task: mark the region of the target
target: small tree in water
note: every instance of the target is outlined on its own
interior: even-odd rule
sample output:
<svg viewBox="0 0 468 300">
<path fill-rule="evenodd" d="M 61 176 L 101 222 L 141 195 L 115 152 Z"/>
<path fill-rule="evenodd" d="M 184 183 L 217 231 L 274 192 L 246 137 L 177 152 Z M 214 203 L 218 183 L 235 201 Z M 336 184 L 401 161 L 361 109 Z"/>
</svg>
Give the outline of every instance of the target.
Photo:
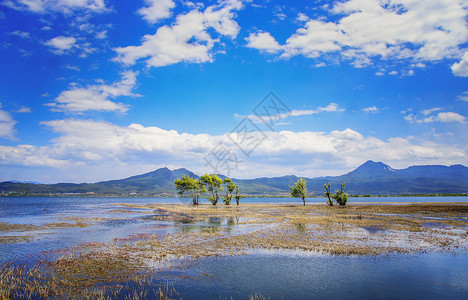
<svg viewBox="0 0 468 300">
<path fill-rule="evenodd" d="M 236 187 L 236 185 L 234 184 L 230 178 L 225 178 L 223 181 L 224 184 L 226 184 L 226 194 L 224 198 L 223 199 L 224 204 L 226 205 L 230 205 L 231 201 L 232 201 L 233 195 L 232 195 Z"/>
<path fill-rule="evenodd" d="M 302 198 L 304 207 L 305 205 L 305 198 L 307 195 L 307 189 L 306 184 L 307 182 L 302 178 L 300 178 L 295 184 L 294 186 L 289 186 L 290 188 L 290 193 L 292 197 L 295 197 Z"/>
<path fill-rule="evenodd" d="M 211 196 L 207 199 L 214 205 L 216 205 L 219 199 L 219 194 L 223 189 L 222 184 L 223 182 L 217 175 L 213 174 L 206 174 L 200 177 L 200 181 L 206 188 L 211 194 Z"/>
<path fill-rule="evenodd" d="M 192 197 L 192 199 L 194 205 L 198 205 L 199 196 L 203 193 L 206 192 L 204 185 L 199 182 L 199 180 L 193 178 L 188 175 L 183 175 L 181 179 L 177 178 L 174 182 L 175 187 L 179 196 L 183 196 L 186 192 L 187 193 Z"/>
<path fill-rule="evenodd" d="M 238 185 L 234 186 L 236 187 L 236 192 L 235 197 L 237 205 L 239 205 L 240 199 L 240 198 L 244 197 L 239 193 L 239 189 Z"/>
<path fill-rule="evenodd" d="M 331 195 L 332 198 L 336 200 L 337 203 L 341 206 L 346 206 L 349 196 L 348 194 L 344 192 L 345 184 L 346 183 L 341 183 L 341 187 L 339 191 L 338 189 L 335 194 Z"/>
<path fill-rule="evenodd" d="M 334 206 L 333 200 L 331 198 L 331 184 L 329 181 L 328 186 L 328 188 L 326 184 L 324 184 L 325 190 L 326 188 L 325 196 L 327 196 L 327 204 L 330 206 Z"/>
</svg>

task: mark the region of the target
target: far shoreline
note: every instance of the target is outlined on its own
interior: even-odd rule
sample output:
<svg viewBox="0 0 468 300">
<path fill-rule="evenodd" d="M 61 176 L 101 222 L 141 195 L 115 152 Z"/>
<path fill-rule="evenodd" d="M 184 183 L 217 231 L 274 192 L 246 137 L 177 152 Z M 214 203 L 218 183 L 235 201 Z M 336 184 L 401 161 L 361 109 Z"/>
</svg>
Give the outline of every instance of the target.
<svg viewBox="0 0 468 300">
<path fill-rule="evenodd" d="M 76 193 L 54 194 L 31 194 L 9 193 L 0 193 L 0 197 L 65 197 L 88 198 L 100 198 L 98 197 L 107 198 L 185 198 L 189 199 L 192 197 L 187 197 L 183 196 L 181 197 L 174 195 L 168 195 L 160 196 L 162 195 L 126 194 L 92 194 Z M 468 193 L 466 194 L 420 194 L 382 195 L 360 196 L 350 196 L 349 199 L 370 198 L 406 198 L 411 197 L 415 198 L 430 197 L 468 197 Z M 285 199 L 295 198 L 293 197 L 284 195 L 247 195 L 242 198 L 252 199 L 272 198 Z M 309 196 L 305 199 L 326 199 L 326 196 Z"/>
</svg>

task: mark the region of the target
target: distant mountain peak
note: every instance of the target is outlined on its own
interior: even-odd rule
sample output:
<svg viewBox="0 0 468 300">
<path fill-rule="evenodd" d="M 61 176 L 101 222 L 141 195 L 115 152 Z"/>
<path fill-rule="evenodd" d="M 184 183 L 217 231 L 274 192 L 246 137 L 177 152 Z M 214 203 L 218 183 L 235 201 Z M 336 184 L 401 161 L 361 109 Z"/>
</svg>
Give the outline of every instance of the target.
<svg viewBox="0 0 468 300">
<path fill-rule="evenodd" d="M 388 175 L 392 176 L 395 174 L 395 170 L 386 164 L 382 162 L 377 162 L 370 160 L 368 160 L 354 170 L 342 176 L 351 176 L 354 178 L 359 178 L 363 179 L 365 178 L 373 180 L 377 178 L 376 177 Z"/>
<path fill-rule="evenodd" d="M 180 168 L 172 170 L 175 172 L 177 171 L 184 172 L 188 172 L 192 173 L 192 172 L 185 168 Z"/>
<path fill-rule="evenodd" d="M 371 160 L 369 160 L 357 168 L 356 167 L 355 171 L 360 169 L 373 170 L 371 171 L 381 170 L 396 171 L 388 165 L 382 162 L 375 162 Z"/>
</svg>

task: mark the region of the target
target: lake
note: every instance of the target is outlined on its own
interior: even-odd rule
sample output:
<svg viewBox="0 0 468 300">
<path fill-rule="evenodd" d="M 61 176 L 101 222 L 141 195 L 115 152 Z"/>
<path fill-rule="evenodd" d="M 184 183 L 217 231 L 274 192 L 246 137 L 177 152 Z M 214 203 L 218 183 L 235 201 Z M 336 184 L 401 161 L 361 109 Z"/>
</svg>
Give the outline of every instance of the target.
<svg viewBox="0 0 468 300">
<path fill-rule="evenodd" d="M 217 299 L 224 298 L 245 299 L 257 293 L 272 299 L 391 298 L 467 299 L 468 292 L 468 258 L 465 252 L 457 255 L 445 253 L 370 255 L 336 255 L 290 250 L 268 250 L 254 249 L 239 256 L 204 257 L 187 263 L 183 268 L 167 268 L 154 264 L 158 275 L 152 282 L 159 284 L 170 282 L 183 299 Z M 175 204 L 190 203 L 191 199 L 185 198 L 57 197 L 0 197 L 0 223 L 6 224 L 0 232 L 0 266 L 6 263 L 28 265 L 41 261 L 52 261 L 64 254 L 60 250 L 91 242 L 110 242 L 137 234 L 151 234 L 162 235 L 217 230 L 231 236 L 244 234 L 262 227 L 250 224 L 249 218 L 215 217 L 194 221 L 174 221 L 166 218 L 152 218 L 161 215 L 157 209 L 149 212 L 137 206 L 117 205 L 123 203 L 143 206 L 152 203 Z M 396 203 L 429 202 L 455 202 L 468 203 L 468 197 L 409 197 L 371 198 L 351 198 L 349 202 L 392 202 Z M 301 200 L 292 198 L 243 198 L 241 204 L 301 204 Z M 325 198 L 309 198 L 306 203 L 325 203 Z M 156 296 L 150 291 L 147 298 Z"/>
</svg>

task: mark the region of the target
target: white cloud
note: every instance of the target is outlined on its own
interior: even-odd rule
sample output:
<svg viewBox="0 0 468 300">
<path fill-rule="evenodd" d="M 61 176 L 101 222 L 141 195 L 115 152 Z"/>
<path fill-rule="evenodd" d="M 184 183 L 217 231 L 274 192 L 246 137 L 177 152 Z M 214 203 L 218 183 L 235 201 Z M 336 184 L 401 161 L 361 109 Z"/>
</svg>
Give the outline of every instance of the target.
<svg viewBox="0 0 468 300">
<path fill-rule="evenodd" d="M 48 103 L 45 105 L 52 107 L 51 111 L 58 111 L 76 113 L 80 113 L 91 110 L 100 111 L 120 111 L 125 112 L 128 110 L 128 106 L 121 103 L 116 103 L 110 100 L 108 100 L 122 96 L 139 96 L 132 93 L 132 91 L 135 87 L 136 83 L 136 77 L 138 73 L 130 71 L 122 72 L 122 80 L 111 85 L 102 84 L 92 85 L 85 87 L 74 87 L 59 94 L 54 103 Z"/>
<path fill-rule="evenodd" d="M 335 23 L 329 23 L 315 20 L 311 20 L 306 23 L 305 27 L 300 29 L 287 40 L 284 48 L 285 50 L 283 57 L 288 57 L 301 54 L 307 57 L 314 58 L 318 57 L 323 53 L 337 51 L 342 49 L 338 42 L 339 41 L 345 39 L 345 35 L 338 27 Z"/>
<path fill-rule="evenodd" d="M 63 54 L 67 51 L 71 49 L 76 46 L 76 39 L 73 37 L 58 36 L 44 43 L 48 46 L 52 48 L 52 52 L 59 55 Z"/>
<path fill-rule="evenodd" d="M 438 113 L 435 119 L 440 122 L 448 123 L 449 122 L 456 122 L 465 123 L 466 118 L 463 116 L 457 113 L 453 112 L 442 112 Z"/>
<path fill-rule="evenodd" d="M 359 68 L 373 63 L 373 59 L 403 61 L 410 60 L 417 64 L 426 61 L 430 62 L 445 59 L 456 59 L 461 57 L 465 51 L 462 46 L 468 41 L 467 7 L 463 0 L 428 0 L 424 1 L 414 0 L 389 0 L 385 1 L 365 0 L 351 0 L 336 3 L 330 11 L 338 17 L 337 21 L 309 20 L 303 28 L 299 28 L 286 42 L 282 48 L 283 52 L 281 56 L 285 58 L 297 55 L 303 55 L 310 58 L 327 57 L 333 61 L 338 57 L 347 60 L 353 60 L 352 64 Z M 461 76 L 468 76 L 462 74 L 468 74 L 468 53 L 462 60 L 452 66 L 454 74 Z"/>
<path fill-rule="evenodd" d="M 24 11 L 31 11 L 29 12 L 44 14 L 53 11 L 55 12 L 70 13 L 73 11 L 81 10 L 100 13 L 108 10 L 106 7 L 104 0 L 5 0 L 2 4 L 13 9 Z"/>
<path fill-rule="evenodd" d="M 0 145 L 0 164 L 7 165 L 34 166 L 41 166 L 54 167 L 58 168 L 71 164 L 67 160 L 51 158 L 56 155 L 50 151 L 52 150 L 48 147 L 38 147 L 30 145 L 6 146 Z"/>
<path fill-rule="evenodd" d="M 22 106 L 20 108 L 14 111 L 14 112 L 19 113 L 31 113 L 32 111 L 30 107 Z"/>
<path fill-rule="evenodd" d="M 107 38 L 107 30 L 103 30 L 103 31 L 98 32 L 95 34 L 95 38 L 98 39 L 103 39 Z"/>
<path fill-rule="evenodd" d="M 464 92 L 457 97 L 458 100 L 468 102 L 468 91 L 466 91 Z"/>
<path fill-rule="evenodd" d="M 381 112 L 378 110 L 380 109 L 375 106 L 371 106 L 371 107 L 364 108 L 361 110 L 367 113 L 377 113 Z"/>
<path fill-rule="evenodd" d="M 146 6 L 138 10 L 138 13 L 143 16 L 144 20 L 151 24 L 155 24 L 161 20 L 167 18 L 171 16 L 171 11 L 175 6 L 174 0 L 145 0 Z"/>
<path fill-rule="evenodd" d="M 442 108 L 436 107 L 434 108 L 432 108 L 419 111 L 424 115 L 426 116 L 436 111 L 438 111 L 442 110 Z"/>
<path fill-rule="evenodd" d="M 279 13 L 275 13 L 275 17 L 276 17 L 281 21 L 285 20 L 287 17 L 287 15 L 281 12 L 277 12 Z"/>
<path fill-rule="evenodd" d="M 319 107 L 316 109 L 307 109 L 297 110 L 299 109 L 292 110 L 288 113 L 279 114 L 271 117 L 273 117 L 280 120 L 289 117 L 294 117 L 308 115 L 313 115 L 324 112 L 342 112 L 346 110 L 344 108 L 340 108 L 337 103 L 331 103 L 324 107 Z M 256 123 L 262 123 L 263 119 L 254 114 L 247 115 L 243 115 L 235 113 L 234 116 L 237 118 L 247 118 Z M 262 116 L 265 120 L 268 116 Z"/>
<path fill-rule="evenodd" d="M 206 169 L 204 157 L 217 145 L 221 142 L 234 151 L 238 150 L 226 135 L 217 135 L 181 133 L 173 130 L 166 130 L 156 127 L 146 127 L 139 124 L 132 124 L 128 126 L 118 126 L 112 123 L 87 120 L 66 119 L 41 122 L 60 136 L 51 141 L 50 146 L 40 147 L 22 145 L 15 147 L 0 146 L 0 164 L 34 165 L 61 168 L 68 165 L 90 167 L 98 162 L 102 165 L 130 165 L 138 169 L 150 159 L 158 164 L 181 166 L 187 167 L 190 163 L 194 171 L 201 171 Z M 383 140 L 364 135 L 351 129 L 346 129 L 341 131 L 336 130 L 328 133 L 308 131 L 298 132 L 287 131 L 267 132 L 268 139 L 264 140 L 254 151 L 251 158 L 238 157 L 245 161 L 233 176 L 252 176 L 251 166 L 256 166 L 258 170 L 263 170 L 263 175 L 271 175 L 287 169 L 289 173 L 316 176 L 312 170 L 334 162 L 336 168 L 341 170 L 351 167 L 355 167 L 364 161 L 371 159 L 391 164 L 395 163 L 407 165 L 418 163 L 459 163 L 467 158 L 464 150 L 455 146 L 422 141 L 418 142 L 411 138 L 396 137 Z M 301 172 L 308 170 L 306 174 Z"/>
<path fill-rule="evenodd" d="M 15 131 L 14 127 L 17 122 L 13 119 L 10 113 L 6 111 L 0 109 L 0 138 L 14 139 Z M 2 107 L 0 103 L 0 108 Z"/>
<path fill-rule="evenodd" d="M 9 34 L 11 35 L 17 36 L 24 39 L 29 39 L 31 38 L 31 34 L 29 32 L 25 32 L 17 30 L 12 32 Z"/>
<path fill-rule="evenodd" d="M 468 77 L 468 52 L 465 52 L 465 53 L 462 58 L 459 62 L 453 64 L 451 68 L 454 75 L 461 77 Z"/>
<path fill-rule="evenodd" d="M 64 65 L 63 68 L 79 72 L 80 70 L 81 69 L 77 66 L 73 65 Z"/>
<path fill-rule="evenodd" d="M 306 15 L 302 13 L 298 13 L 298 15 L 296 19 L 301 22 L 307 22 L 310 18 Z"/>
<path fill-rule="evenodd" d="M 231 0 L 229 1 L 224 1 L 220 4 L 207 7 L 203 12 L 194 9 L 187 13 L 177 16 L 176 22 L 170 26 L 166 25 L 159 28 L 154 35 L 144 35 L 141 46 L 134 46 L 122 47 L 114 49 L 118 54 L 115 60 L 128 65 L 133 65 L 140 59 L 144 58 L 148 67 L 159 67 L 174 64 L 181 62 L 198 63 L 202 63 L 212 61 L 212 52 L 214 45 L 220 42 L 219 38 L 213 38 L 209 29 L 212 28 L 220 37 L 224 36 L 232 38 L 236 37 L 239 30 L 239 26 L 233 19 L 235 15 L 234 11 L 242 9 L 242 2 L 237 0 Z"/>
<path fill-rule="evenodd" d="M 320 112 L 340 112 L 345 111 L 345 109 L 338 107 L 340 106 L 336 103 L 331 103 L 325 107 L 319 107 L 318 110 Z"/>
<path fill-rule="evenodd" d="M 433 113 L 433 112 L 441 110 L 441 108 L 434 108 L 430 109 L 427 109 L 420 112 L 426 117 L 422 118 L 418 118 L 415 114 L 411 113 L 403 117 L 405 120 L 411 123 L 431 123 L 435 122 L 450 123 L 454 122 L 465 123 L 466 117 L 458 113 L 452 112 L 440 112 L 437 114 L 429 115 Z"/>
<path fill-rule="evenodd" d="M 275 53 L 279 51 L 281 47 L 277 41 L 267 32 L 259 32 L 255 33 L 251 33 L 246 39 L 247 43 L 246 47 L 253 48 L 271 53 Z"/>
</svg>

